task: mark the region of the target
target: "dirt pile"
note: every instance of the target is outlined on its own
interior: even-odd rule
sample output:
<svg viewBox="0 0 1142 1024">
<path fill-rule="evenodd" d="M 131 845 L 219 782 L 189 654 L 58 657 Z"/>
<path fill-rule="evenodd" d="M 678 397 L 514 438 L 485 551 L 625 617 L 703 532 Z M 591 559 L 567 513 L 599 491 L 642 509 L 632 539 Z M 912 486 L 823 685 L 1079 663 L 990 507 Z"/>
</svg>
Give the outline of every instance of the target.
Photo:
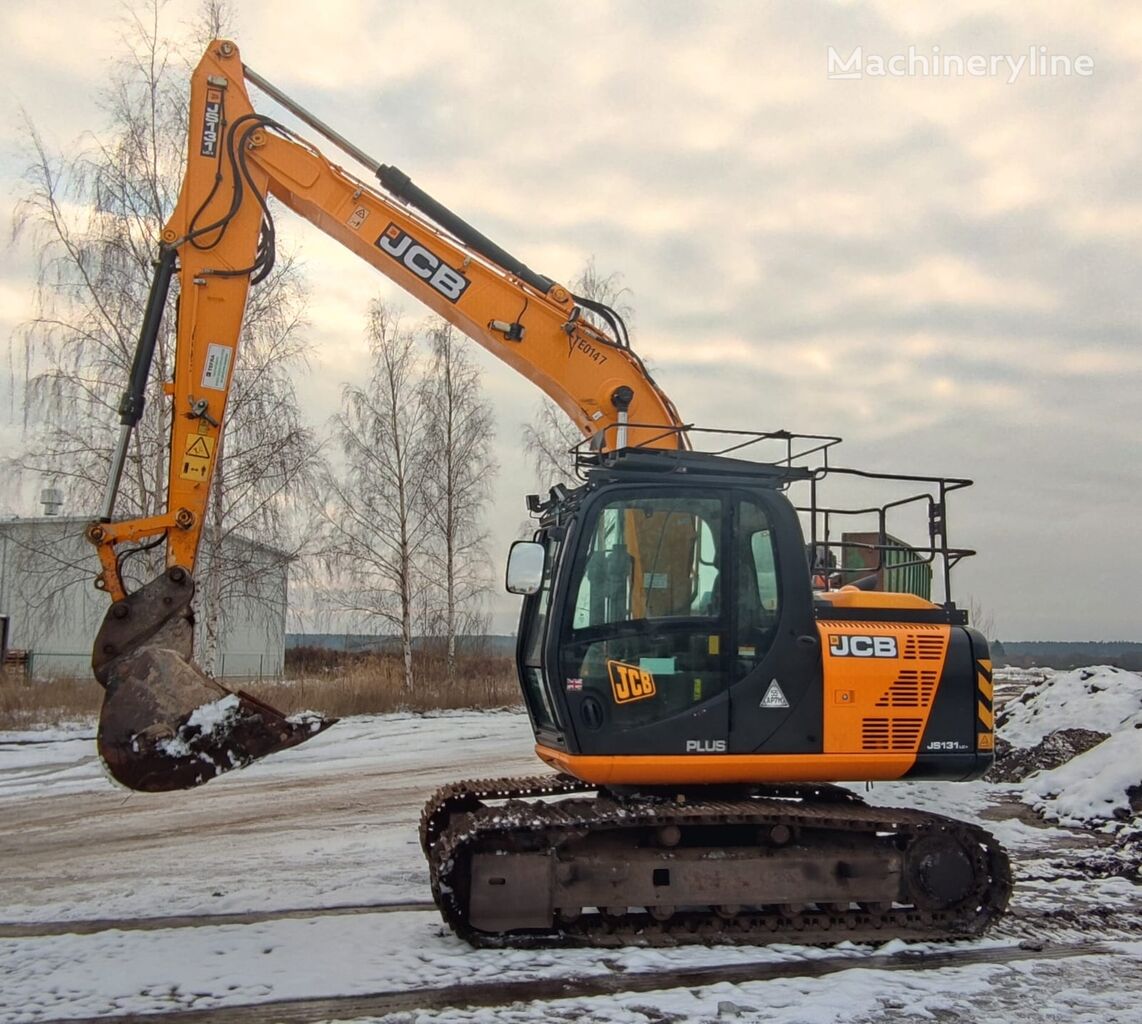
<svg viewBox="0 0 1142 1024">
<path fill-rule="evenodd" d="M 996 763 L 988 777 L 993 781 L 1024 783 L 1021 799 L 1047 820 L 1074 827 L 1091 828 L 1127 839 L 1142 829 L 1142 759 L 1138 755 L 1142 734 L 1142 676 L 1110 666 L 1098 666 L 1067 672 L 1044 671 L 1042 678 L 1033 682 L 1017 696 L 1010 696 L 998 713 Z"/>
<path fill-rule="evenodd" d="M 1109 737 L 1109 733 L 1080 728 L 1069 728 L 1055 731 L 1044 737 L 1040 742 L 1029 748 L 1017 747 L 1000 737 L 996 740 L 995 761 L 986 776 L 987 781 L 998 782 L 1021 782 L 1037 771 L 1054 769 L 1066 763 L 1076 756 L 1090 750 Z"/>
</svg>

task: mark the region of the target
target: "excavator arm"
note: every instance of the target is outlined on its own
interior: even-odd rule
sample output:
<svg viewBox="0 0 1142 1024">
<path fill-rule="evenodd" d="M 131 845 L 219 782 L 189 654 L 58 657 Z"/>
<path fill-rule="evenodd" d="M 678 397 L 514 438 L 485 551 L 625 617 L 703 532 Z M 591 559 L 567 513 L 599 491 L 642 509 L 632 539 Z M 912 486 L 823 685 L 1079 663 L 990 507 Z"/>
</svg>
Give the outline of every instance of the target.
<svg viewBox="0 0 1142 1024">
<path fill-rule="evenodd" d="M 211 43 L 192 77 L 186 171 L 177 205 L 166 226 L 130 383 L 120 406 L 121 427 L 99 518 L 87 531 L 102 563 L 96 585 L 114 601 L 95 642 L 92 669 L 107 691 L 100 722 L 99 750 L 115 778 L 134 789 L 186 788 L 312 736 L 332 722 L 312 717 L 293 721 L 247 694 L 227 690 L 192 665 L 194 571 L 214 467 L 221 454 L 226 412 L 249 289 L 271 271 L 275 234 L 268 195 L 303 216 L 537 385 L 560 406 L 595 447 L 684 447 L 687 435 L 677 412 L 628 345 L 621 317 L 523 265 L 419 188 L 403 172 L 369 158 L 243 64 L 235 44 L 222 40 Z M 166 390 L 173 408 L 166 510 L 156 516 L 114 520 L 115 498 L 133 429 L 142 415 L 153 352 L 171 281 L 177 276 L 179 289 L 174 375 Z M 254 110 L 245 86 L 248 80 L 272 96 L 333 143 L 375 171 L 380 189 L 336 165 L 280 123 Z M 127 549 L 166 543 L 166 573 L 129 594 L 119 567 Z M 585 311 L 610 328 L 596 327 Z"/>
</svg>

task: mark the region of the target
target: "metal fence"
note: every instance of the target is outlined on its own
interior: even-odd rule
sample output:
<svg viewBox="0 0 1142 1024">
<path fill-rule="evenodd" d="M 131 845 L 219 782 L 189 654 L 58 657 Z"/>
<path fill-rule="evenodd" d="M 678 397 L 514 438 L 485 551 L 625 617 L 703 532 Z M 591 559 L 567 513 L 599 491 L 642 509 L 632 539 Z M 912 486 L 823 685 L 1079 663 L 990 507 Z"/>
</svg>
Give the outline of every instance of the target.
<svg viewBox="0 0 1142 1024">
<path fill-rule="evenodd" d="M 91 673 L 91 652 L 32 651 L 27 651 L 27 658 L 23 668 L 26 677 L 36 679 L 89 677 Z M 228 651 L 220 655 L 219 678 L 248 679 L 281 678 L 282 667 L 273 657 L 263 652 L 254 652 Z"/>
</svg>

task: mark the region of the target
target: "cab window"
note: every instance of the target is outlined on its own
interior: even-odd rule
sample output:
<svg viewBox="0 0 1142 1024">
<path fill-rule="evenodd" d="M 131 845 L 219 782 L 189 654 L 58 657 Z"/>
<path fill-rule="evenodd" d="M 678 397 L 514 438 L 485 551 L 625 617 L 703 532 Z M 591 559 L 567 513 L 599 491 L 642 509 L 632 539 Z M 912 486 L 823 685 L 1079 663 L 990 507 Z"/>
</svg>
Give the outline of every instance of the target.
<svg viewBox="0 0 1142 1024">
<path fill-rule="evenodd" d="M 744 499 L 738 503 L 736 541 L 738 574 L 736 610 L 737 622 L 735 679 L 743 677 L 766 655 L 774 642 L 780 610 L 780 590 L 775 536 L 764 509 L 755 501 Z"/>
<path fill-rule="evenodd" d="M 729 611 L 726 606 L 727 503 L 722 498 L 693 494 L 664 497 L 615 497 L 599 508 L 587 526 L 567 594 L 573 610 L 560 647 L 561 672 L 574 719 L 584 720 L 584 703 L 597 702 L 607 720 L 623 727 L 651 724 L 719 695 L 727 686 Z"/>
<path fill-rule="evenodd" d="M 521 651 L 521 680 L 527 705 L 537 727 L 557 729 L 557 718 L 554 704 L 548 691 L 545 677 L 544 648 L 547 632 L 555 568 L 558 564 L 560 543 L 551 537 L 537 537 L 546 545 L 546 557 L 540 591 L 526 600 L 522 626 L 523 640 Z"/>
<path fill-rule="evenodd" d="M 582 630 L 640 620 L 685 617 L 717 617 L 719 613 L 721 503 L 718 499 L 670 498 L 615 499 L 598 512 L 576 585 L 572 629 Z"/>
</svg>

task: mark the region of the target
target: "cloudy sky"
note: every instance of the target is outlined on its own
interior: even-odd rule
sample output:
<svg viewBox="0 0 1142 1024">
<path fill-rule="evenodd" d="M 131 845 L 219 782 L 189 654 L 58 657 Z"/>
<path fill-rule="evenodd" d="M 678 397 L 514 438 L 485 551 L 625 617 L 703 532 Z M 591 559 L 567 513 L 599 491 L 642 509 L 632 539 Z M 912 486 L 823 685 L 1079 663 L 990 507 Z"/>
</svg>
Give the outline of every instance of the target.
<svg viewBox="0 0 1142 1024">
<path fill-rule="evenodd" d="M 997 11 L 993 3 L 559 2 L 406 3 L 328 0 L 321 5 L 244 0 L 234 30 L 245 61 L 383 162 L 394 164 L 535 269 L 566 282 L 593 256 L 601 270 L 622 272 L 634 307 L 634 342 L 686 419 L 712 426 L 840 434 L 844 465 L 972 477 L 977 485 L 952 503 L 951 540 L 981 552 L 957 569 L 959 602 L 976 599 L 1006 639 L 1142 639 L 1137 592 L 1142 573 L 1141 345 L 1142 13 L 1128 3 L 1026 5 Z M 64 149 L 102 122 L 96 96 L 119 49 L 122 6 L 115 0 L 8 0 L 1 9 L 0 227 L 8 224 L 22 164 L 16 106 L 23 106 L 50 145 Z M 380 294 L 421 315 L 410 299 L 309 226 L 283 212 L 278 231 L 308 266 L 313 374 L 305 381 L 310 417 L 319 424 L 333 410 L 341 384 L 359 372 L 367 299 Z M 494 555 L 498 561 L 521 519 L 521 494 L 533 485 L 514 441 L 537 401 L 533 388 L 479 351 L 499 423 Z M 6 341 L 31 308 L 33 254 L 21 246 L 5 248 L 0 273 L 0 330 Z M 173 34 L 192 19 L 197 4 L 173 0 L 163 12 Z M 18 445 L 17 411 L 7 392 L 2 437 Z M 829 48 L 861 76 L 830 79 Z M 953 73 L 972 56 L 986 57 L 984 74 Z M 500 603 L 497 626 L 511 629 L 511 604 Z M 1055 56 L 1055 74 L 1031 74 Z"/>
</svg>

